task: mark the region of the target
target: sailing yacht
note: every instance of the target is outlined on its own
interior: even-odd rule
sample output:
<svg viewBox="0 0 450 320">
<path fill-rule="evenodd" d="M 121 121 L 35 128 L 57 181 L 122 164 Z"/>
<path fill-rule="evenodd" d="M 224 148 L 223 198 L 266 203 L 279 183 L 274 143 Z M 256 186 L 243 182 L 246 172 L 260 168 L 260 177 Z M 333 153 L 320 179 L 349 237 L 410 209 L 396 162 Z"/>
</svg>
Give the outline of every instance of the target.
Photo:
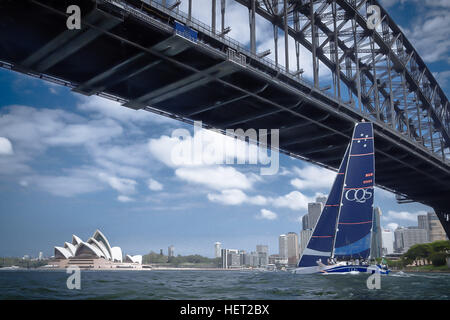
<svg viewBox="0 0 450 320">
<path fill-rule="evenodd" d="M 388 274 L 389 271 L 386 266 L 378 265 L 371 265 L 367 263 L 370 253 L 373 212 L 375 168 L 373 127 L 371 122 L 361 122 L 356 124 L 353 132 L 352 139 L 347 148 L 326 203 L 317 222 L 309 241 L 298 263 L 298 267 L 292 271 L 297 274 L 326 273 L 373 273 Z"/>
</svg>

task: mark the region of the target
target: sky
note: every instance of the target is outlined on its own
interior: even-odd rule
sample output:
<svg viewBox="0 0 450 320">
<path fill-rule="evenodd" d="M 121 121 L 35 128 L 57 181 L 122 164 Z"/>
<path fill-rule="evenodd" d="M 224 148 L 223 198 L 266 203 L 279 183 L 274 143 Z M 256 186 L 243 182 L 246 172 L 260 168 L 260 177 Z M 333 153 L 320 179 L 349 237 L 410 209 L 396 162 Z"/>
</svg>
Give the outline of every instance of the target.
<svg viewBox="0 0 450 320">
<path fill-rule="evenodd" d="M 227 143 L 227 139 L 214 133 L 202 131 L 195 134 L 192 126 L 148 112 L 128 109 L 115 102 L 95 96 L 87 97 L 72 92 L 67 88 L 7 70 L 0 70 L 0 256 L 37 256 L 40 250 L 47 256 L 53 255 L 53 246 L 62 246 L 74 233 L 86 241 L 98 228 L 106 235 L 113 246 L 120 246 L 125 254 L 142 254 L 163 249 L 167 254 L 167 246 L 175 245 L 175 254 L 199 254 L 210 257 L 214 255 L 214 243 L 219 240 L 223 247 L 255 251 L 256 244 L 267 244 L 271 254 L 278 253 L 278 235 L 292 231 L 299 233 L 301 226 L 301 217 L 307 213 L 307 203 L 313 201 L 317 195 L 327 195 L 336 173 L 280 154 L 280 169 L 276 175 L 260 175 L 262 165 L 174 163 L 172 151 L 181 141 L 172 135 L 175 130 L 186 129 L 192 135 L 181 142 L 194 144 L 200 139 L 211 139 Z M 448 94 L 450 70 L 449 47 L 450 24 L 446 16 L 450 11 L 450 1 L 427 1 L 425 6 L 418 1 L 386 1 L 382 2 L 422 56 L 444 89 Z M 375 205 L 382 209 L 382 227 L 389 228 L 417 225 L 417 216 L 432 209 L 417 203 L 397 205 L 394 195 L 381 189 L 375 189 Z M 228 23 L 242 23 L 242 32 L 232 31 L 231 36 L 246 44 L 245 33 L 248 29 L 246 12 L 233 7 Z M 261 35 L 257 47 L 263 51 L 267 42 Z M 305 77 L 309 77 L 305 63 Z M 203 150 L 207 156 L 211 150 Z"/>
</svg>

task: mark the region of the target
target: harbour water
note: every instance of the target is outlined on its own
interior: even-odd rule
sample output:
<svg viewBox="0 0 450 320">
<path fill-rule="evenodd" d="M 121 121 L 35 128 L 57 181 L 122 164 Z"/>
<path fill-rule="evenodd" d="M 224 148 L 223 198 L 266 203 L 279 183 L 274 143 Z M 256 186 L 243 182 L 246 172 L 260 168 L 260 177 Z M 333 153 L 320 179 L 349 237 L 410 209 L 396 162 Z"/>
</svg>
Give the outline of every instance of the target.
<svg viewBox="0 0 450 320">
<path fill-rule="evenodd" d="M 364 299 L 431 300 L 450 300 L 450 273 L 392 273 L 387 276 L 381 276 L 380 289 L 368 290 L 367 285 L 368 274 L 326 275 L 297 275 L 286 272 L 228 271 L 81 271 L 81 290 L 68 290 L 66 282 L 70 275 L 61 270 L 57 271 L 39 270 L 9 270 L 0 272 L 0 299 L 157 299 L 161 300 L 182 299 L 248 299 L 255 300 L 264 299 L 273 300 L 296 299 L 300 300 L 317 299 L 340 299 L 359 300 Z"/>
</svg>

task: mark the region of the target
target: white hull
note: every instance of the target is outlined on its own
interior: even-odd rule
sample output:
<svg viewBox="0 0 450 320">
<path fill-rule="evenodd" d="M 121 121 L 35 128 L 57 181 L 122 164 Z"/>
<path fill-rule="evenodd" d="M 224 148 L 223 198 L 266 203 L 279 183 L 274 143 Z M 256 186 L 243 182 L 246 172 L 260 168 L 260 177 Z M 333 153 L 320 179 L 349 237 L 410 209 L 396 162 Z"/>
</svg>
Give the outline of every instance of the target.
<svg viewBox="0 0 450 320">
<path fill-rule="evenodd" d="M 357 265 L 348 265 L 344 261 L 336 264 L 330 265 L 326 265 L 307 267 L 303 267 L 294 269 L 292 273 L 299 274 L 315 274 L 319 273 L 326 274 L 344 274 L 367 273 L 371 274 L 373 273 L 388 274 L 389 270 L 385 269 L 378 265 L 371 265 L 367 266 Z"/>
</svg>

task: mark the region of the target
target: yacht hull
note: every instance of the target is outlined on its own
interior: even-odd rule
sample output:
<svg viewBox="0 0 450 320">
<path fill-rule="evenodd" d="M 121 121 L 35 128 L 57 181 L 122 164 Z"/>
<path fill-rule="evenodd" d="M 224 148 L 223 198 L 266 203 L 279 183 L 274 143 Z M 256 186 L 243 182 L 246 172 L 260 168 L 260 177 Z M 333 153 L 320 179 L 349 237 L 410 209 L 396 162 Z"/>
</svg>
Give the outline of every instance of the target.
<svg viewBox="0 0 450 320">
<path fill-rule="evenodd" d="M 360 273 L 367 273 L 371 274 L 375 273 L 384 274 L 389 274 L 390 270 L 383 268 L 378 265 L 371 265 L 367 266 L 357 265 L 335 264 L 337 265 L 330 265 L 307 267 L 303 267 L 294 269 L 292 273 L 299 274 L 315 274 L 319 273 L 324 274 L 339 274 Z"/>
</svg>

